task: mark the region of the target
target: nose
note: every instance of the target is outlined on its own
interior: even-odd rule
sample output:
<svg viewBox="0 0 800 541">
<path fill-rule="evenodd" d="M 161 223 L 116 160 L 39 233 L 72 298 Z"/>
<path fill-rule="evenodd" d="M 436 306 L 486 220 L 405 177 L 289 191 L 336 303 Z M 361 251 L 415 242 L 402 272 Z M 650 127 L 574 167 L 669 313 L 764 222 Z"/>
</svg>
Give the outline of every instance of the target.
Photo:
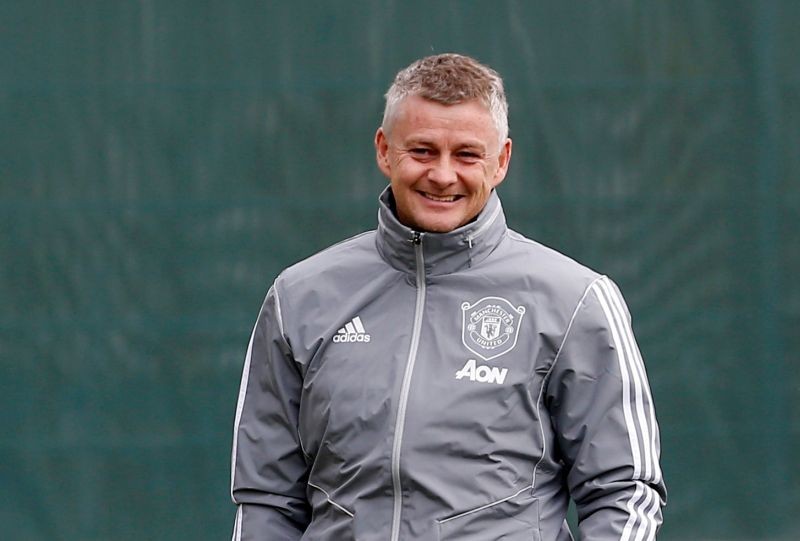
<svg viewBox="0 0 800 541">
<path fill-rule="evenodd" d="M 455 183 L 457 180 L 457 173 L 453 163 L 449 156 L 443 154 L 432 166 L 428 173 L 428 179 L 435 184 L 442 186 L 446 186 Z"/>
</svg>

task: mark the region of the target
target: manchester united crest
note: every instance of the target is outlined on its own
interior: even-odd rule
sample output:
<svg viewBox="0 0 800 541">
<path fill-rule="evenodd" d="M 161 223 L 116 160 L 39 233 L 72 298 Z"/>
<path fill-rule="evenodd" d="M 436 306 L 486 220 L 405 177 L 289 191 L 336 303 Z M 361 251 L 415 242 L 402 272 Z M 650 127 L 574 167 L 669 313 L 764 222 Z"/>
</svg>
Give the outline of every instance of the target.
<svg viewBox="0 0 800 541">
<path fill-rule="evenodd" d="M 462 343 L 471 351 L 485 360 L 491 360 L 513 349 L 516 343 L 521 321 L 526 311 L 524 306 L 516 307 L 504 298 L 496 297 L 486 297 L 473 304 L 466 302 L 462 303 Z"/>
</svg>

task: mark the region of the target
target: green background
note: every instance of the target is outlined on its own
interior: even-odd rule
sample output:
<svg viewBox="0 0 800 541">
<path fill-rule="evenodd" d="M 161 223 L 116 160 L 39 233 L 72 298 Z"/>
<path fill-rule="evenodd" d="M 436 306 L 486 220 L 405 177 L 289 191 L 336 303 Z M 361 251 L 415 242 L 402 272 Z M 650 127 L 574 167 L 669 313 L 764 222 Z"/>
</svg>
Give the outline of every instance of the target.
<svg viewBox="0 0 800 541">
<path fill-rule="evenodd" d="M 662 430 L 663 468 L 670 492 L 662 540 L 800 539 L 800 288 L 796 279 L 800 265 L 800 1 L 694 1 L 294 2 L 130 1 L 5 1 L 0 12 L 0 537 L 17 540 L 206 540 L 229 538 L 234 512 L 229 496 L 229 452 L 239 376 L 250 331 L 269 283 L 282 268 L 331 243 L 375 225 L 376 198 L 385 181 L 375 167 L 371 140 L 381 117 L 383 93 L 397 70 L 423 55 L 451 50 L 471 54 L 495 67 L 506 79 L 514 153 L 509 176 L 500 190 L 511 226 L 615 278 L 627 297 L 648 369 Z"/>
</svg>

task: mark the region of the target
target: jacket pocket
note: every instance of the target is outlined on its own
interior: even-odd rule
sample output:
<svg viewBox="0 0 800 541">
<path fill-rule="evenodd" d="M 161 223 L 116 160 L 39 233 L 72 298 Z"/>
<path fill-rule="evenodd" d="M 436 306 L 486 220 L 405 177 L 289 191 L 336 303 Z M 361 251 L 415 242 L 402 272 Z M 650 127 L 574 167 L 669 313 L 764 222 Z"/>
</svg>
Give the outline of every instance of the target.
<svg viewBox="0 0 800 541">
<path fill-rule="evenodd" d="M 328 492 L 316 485 L 309 483 L 309 499 L 312 511 L 311 521 L 302 538 L 303 541 L 327 541 L 332 540 L 350 541 L 354 540 L 353 527 L 354 514 L 350 511 L 330 498 Z"/>
<path fill-rule="evenodd" d="M 439 541 L 540 541 L 539 520 L 539 503 L 537 498 L 531 497 L 529 491 L 524 491 L 524 496 L 511 498 L 507 500 L 474 509 L 437 521 Z"/>
</svg>

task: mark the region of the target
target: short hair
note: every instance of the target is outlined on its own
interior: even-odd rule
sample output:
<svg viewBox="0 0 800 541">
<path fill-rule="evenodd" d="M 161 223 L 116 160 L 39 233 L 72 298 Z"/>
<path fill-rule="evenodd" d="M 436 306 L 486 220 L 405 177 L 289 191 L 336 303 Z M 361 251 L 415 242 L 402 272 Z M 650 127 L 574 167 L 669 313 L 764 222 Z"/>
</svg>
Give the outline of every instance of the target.
<svg viewBox="0 0 800 541">
<path fill-rule="evenodd" d="M 386 101 L 382 125 L 383 130 L 388 134 L 401 103 L 407 96 L 418 96 L 445 105 L 452 105 L 476 99 L 488 108 L 502 145 L 508 135 L 508 106 L 501 77 L 496 71 L 470 57 L 452 53 L 447 53 L 425 57 L 414 62 L 399 72 L 385 95 Z"/>
</svg>

